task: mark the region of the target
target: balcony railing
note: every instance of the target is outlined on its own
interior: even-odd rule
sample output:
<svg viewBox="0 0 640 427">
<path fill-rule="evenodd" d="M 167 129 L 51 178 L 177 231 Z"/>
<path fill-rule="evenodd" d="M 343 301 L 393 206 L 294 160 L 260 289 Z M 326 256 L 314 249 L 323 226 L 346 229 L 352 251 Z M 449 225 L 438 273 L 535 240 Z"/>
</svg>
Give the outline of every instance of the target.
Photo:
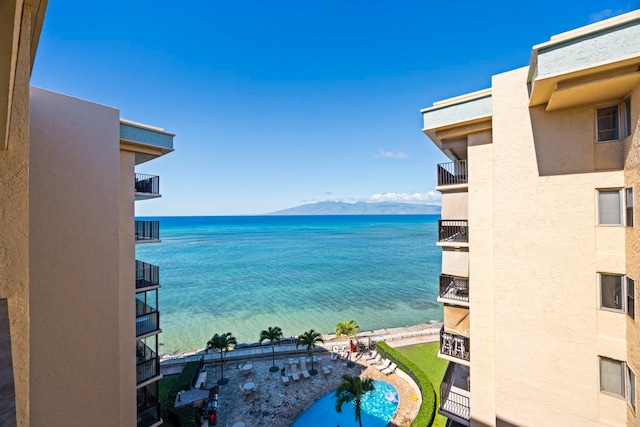
<svg viewBox="0 0 640 427">
<path fill-rule="evenodd" d="M 438 186 L 462 184 L 466 184 L 468 175 L 467 172 L 467 165 L 466 160 L 462 160 L 453 162 L 437 164 Z"/>
<path fill-rule="evenodd" d="M 136 289 L 142 289 L 148 287 L 155 286 L 159 286 L 159 267 L 151 264 L 136 260 Z"/>
<path fill-rule="evenodd" d="M 145 335 L 159 330 L 159 313 L 156 308 L 154 308 L 137 299 L 136 300 L 136 336 Z"/>
<path fill-rule="evenodd" d="M 149 427 L 160 421 L 160 403 L 156 403 L 149 406 L 144 409 L 138 411 L 137 416 L 137 427 Z"/>
<path fill-rule="evenodd" d="M 443 327 L 440 331 L 440 354 L 468 361 L 470 360 L 470 342 L 469 338 L 445 332 Z"/>
<path fill-rule="evenodd" d="M 159 195 L 159 176 L 150 175 L 135 173 L 135 193 L 142 193 L 157 196 Z"/>
<path fill-rule="evenodd" d="M 470 421 L 470 399 L 468 393 L 468 370 L 465 378 L 456 378 L 454 371 L 462 366 L 450 363 L 440 386 L 440 405 L 439 412 L 443 415 L 449 418 L 454 418 L 466 421 Z M 463 382 L 467 384 L 457 384 Z"/>
<path fill-rule="evenodd" d="M 451 300 L 469 302 L 469 279 L 462 277 L 442 274 L 444 275 L 440 275 L 440 297 Z"/>
<path fill-rule="evenodd" d="M 468 220 L 438 220 L 439 237 L 439 242 L 468 242 L 469 240 Z"/>
<path fill-rule="evenodd" d="M 136 372 L 137 384 L 139 384 L 158 375 L 159 373 L 159 359 L 154 351 L 144 344 L 139 342 L 138 344 L 137 359 Z"/>
<path fill-rule="evenodd" d="M 150 241 L 159 240 L 159 221 L 137 220 L 135 222 L 135 241 Z"/>
</svg>

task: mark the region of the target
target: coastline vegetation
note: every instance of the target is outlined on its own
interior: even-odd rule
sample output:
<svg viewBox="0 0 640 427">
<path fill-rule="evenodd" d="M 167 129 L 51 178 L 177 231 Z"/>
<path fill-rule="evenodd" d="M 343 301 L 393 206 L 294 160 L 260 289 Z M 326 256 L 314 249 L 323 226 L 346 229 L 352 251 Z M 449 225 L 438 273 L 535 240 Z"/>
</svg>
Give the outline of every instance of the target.
<svg viewBox="0 0 640 427">
<path fill-rule="evenodd" d="M 308 355 L 311 359 L 311 370 L 309 371 L 310 375 L 316 375 L 317 371 L 314 369 L 314 365 L 313 350 L 316 344 L 320 343 L 324 343 L 321 333 L 317 332 L 313 329 L 305 332 L 298 337 L 296 341 L 296 349 L 300 346 L 306 346 Z"/>
<path fill-rule="evenodd" d="M 422 402 L 417 415 L 411 425 L 416 427 L 433 426 L 445 426 L 438 417 L 444 418 L 437 413 L 439 398 L 439 387 L 434 387 L 433 384 L 438 384 L 447 367 L 447 361 L 437 358 L 437 350 L 439 343 L 432 343 L 407 347 L 416 350 L 409 352 L 405 352 L 404 349 L 396 349 L 383 342 L 378 342 L 376 345 L 378 353 L 391 360 L 398 365 L 399 368 L 413 379 L 421 390 L 422 398 Z M 435 376 L 441 371 L 439 378 Z M 435 354 L 432 352 L 435 347 Z"/>
<path fill-rule="evenodd" d="M 420 344 L 396 349 L 399 353 L 414 363 L 417 369 L 421 370 L 429 379 L 433 385 L 436 397 L 436 414 L 432 426 L 437 427 L 444 427 L 446 423 L 447 418 L 437 413 L 437 409 L 440 404 L 440 389 L 439 385 L 447 368 L 448 361 L 438 358 L 439 342 Z"/>
<path fill-rule="evenodd" d="M 275 365 L 275 351 L 274 342 L 277 342 L 279 346 L 283 335 L 283 332 L 281 328 L 276 326 L 277 327 L 270 327 L 266 330 L 261 330 L 259 342 L 261 345 L 263 341 L 269 341 L 271 345 L 272 349 L 272 367 L 270 368 L 270 372 L 276 372 L 279 370 Z"/>
<path fill-rule="evenodd" d="M 224 378 L 224 354 L 228 351 L 233 348 L 238 344 L 236 339 L 231 332 L 229 332 L 220 335 L 216 333 L 207 343 L 205 349 L 205 353 L 212 349 L 220 352 L 221 359 L 221 377 L 217 384 L 223 385 L 229 381 Z"/>
</svg>

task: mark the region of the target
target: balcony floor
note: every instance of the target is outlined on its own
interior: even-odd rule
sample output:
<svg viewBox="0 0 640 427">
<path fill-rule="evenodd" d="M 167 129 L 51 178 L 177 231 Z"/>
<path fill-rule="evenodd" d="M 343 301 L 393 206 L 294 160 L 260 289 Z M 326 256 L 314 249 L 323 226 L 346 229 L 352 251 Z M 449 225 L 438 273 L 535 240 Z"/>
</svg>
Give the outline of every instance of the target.
<svg viewBox="0 0 640 427">
<path fill-rule="evenodd" d="M 469 367 L 467 366 L 455 363 L 453 369 L 454 369 L 451 380 L 452 381 L 450 390 L 448 396 L 441 396 L 442 401 L 440 410 L 447 413 L 455 416 L 461 419 L 460 421 L 465 421 L 470 419 L 470 410 L 469 403 L 470 399 L 469 384 Z"/>
</svg>

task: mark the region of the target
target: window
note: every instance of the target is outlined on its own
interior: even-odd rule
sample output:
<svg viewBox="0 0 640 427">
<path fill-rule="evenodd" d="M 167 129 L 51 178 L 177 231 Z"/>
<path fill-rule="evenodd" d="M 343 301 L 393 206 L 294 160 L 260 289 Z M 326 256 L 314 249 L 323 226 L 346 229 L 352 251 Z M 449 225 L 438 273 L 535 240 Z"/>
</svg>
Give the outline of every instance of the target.
<svg viewBox="0 0 640 427">
<path fill-rule="evenodd" d="M 626 195 L 625 199 L 626 205 L 626 225 L 630 227 L 633 227 L 633 188 L 626 188 Z"/>
<path fill-rule="evenodd" d="M 631 369 L 627 366 L 627 401 L 634 411 L 636 406 L 635 401 L 635 375 Z"/>
<path fill-rule="evenodd" d="M 635 297 L 634 280 L 627 277 L 627 314 L 633 319 L 635 319 Z"/>
<path fill-rule="evenodd" d="M 619 108 L 618 104 L 613 106 L 605 107 L 597 109 L 597 141 L 600 142 L 619 140 Z"/>
<path fill-rule="evenodd" d="M 632 134 L 631 115 L 631 102 L 630 97 L 629 97 L 624 100 L 625 117 L 624 115 L 625 124 L 624 135 L 626 137 L 627 137 Z"/>
<path fill-rule="evenodd" d="M 623 293 L 622 282 L 623 276 L 619 275 L 600 274 L 600 304 L 601 308 L 605 308 L 622 311 L 624 309 L 623 304 Z"/>
<path fill-rule="evenodd" d="M 620 361 L 603 357 L 600 357 L 600 391 L 612 394 L 621 397 L 625 397 L 625 363 Z"/>
<path fill-rule="evenodd" d="M 622 225 L 622 219 L 621 190 L 617 189 L 615 190 L 598 190 L 598 225 Z"/>
</svg>

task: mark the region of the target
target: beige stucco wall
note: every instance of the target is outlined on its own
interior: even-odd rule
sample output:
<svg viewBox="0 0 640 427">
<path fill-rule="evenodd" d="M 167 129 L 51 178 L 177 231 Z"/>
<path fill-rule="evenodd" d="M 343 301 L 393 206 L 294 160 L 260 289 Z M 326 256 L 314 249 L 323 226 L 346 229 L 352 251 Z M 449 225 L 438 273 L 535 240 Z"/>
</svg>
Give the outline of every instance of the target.
<svg viewBox="0 0 640 427">
<path fill-rule="evenodd" d="M 29 170 L 28 166 L 29 154 L 29 79 L 31 67 L 30 50 L 30 9 L 26 8 L 23 17 L 22 27 L 9 129 L 7 150 L 0 152 L 0 297 L 8 300 L 10 322 L 13 368 L 16 399 L 16 414 L 18 426 L 30 426 L 29 411 L 29 264 Z"/>
<path fill-rule="evenodd" d="M 477 173 L 493 173 L 493 200 L 473 196 L 474 178 L 472 167 L 478 167 L 470 152 L 470 226 L 473 239 L 470 243 L 470 285 L 472 354 L 471 358 L 472 416 L 480 409 L 476 400 L 483 392 L 482 378 L 476 363 L 492 353 L 487 347 L 495 338 L 495 418 L 519 426 L 625 424 L 625 400 L 608 397 L 599 392 L 598 355 L 615 357 L 625 352 L 624 330 L 626 321 L 623 313 L 602 313 L 598 308 L 597 271 L 623 271 L 625 261 L 623 227 L 596 227 L 596 188 L 623 187 L 623 171 L 596 172 L 593 107 L 581 107 L 546 113 L 542 107 L 528 109 L 527 68 L 493 76 L 493 144 L 492 167 Z M 486 261 L 487 242 L 479 239 L 476 229 L 479 215 L 491 220 L 493 227 L 493 272 L 477 264 Z M 493 316 L 477 301 L 494 302 Z M 475 309 L 480 305 L 488 317 L 485 322 Z M 480 254 L 480 260 L 474 263 L 474 254 Z"/>
<path fill-rule="evenodd" d="M 457 248 L 459 249 L 444 247 L 442 249 L 442 274 L 464 277 L 468 277 L 469 269 L 469 253 L 467 248 Z"/>
<path fill-rule="evenodd" d="M 133 424 L 121 422 L 121 400 L 136 401 L 132 390 L 127 394 L 120 371 L 123 357 L 133 358 L 134 346 L 126 353 L 120 340 L 121 315 L 120 234 L 120 217 L 119 112 L 114 109 L 32 87 L 31 96 L 31 127 L 29 191 L 29 249 L 31 336 L 30 384 L 31 392 L 31 424 L 75 426 L 90 424 L 108 426 Z"/>
<path fill-rule="evenodd" d="M 441 218 L 452 220 L 462 219 L 466 220 L 468 217 L 468 194 L 466 188 L 464 191 L 450 192 L 442 192 L 442 205 Z"/>
<path fill-rule="evenodd" d="M 471 365 L 470 374 L 472 426 L 485 425 L 489 426 L 494 424 L 496 409 L 495 377 L 496 373 L 495 353 L 494 280 L 510 280 L 506 277 L 494 274 L 494 241 L 493 200 L 494 174 L 493 145 L 490 131 L 480 134 L 471 134 L 468 139 L 469 207 L 470 250 L 469 261 L 470 345 L 470 357 Z"/>
<path fill-rule="evenodd" d="M 135 154 L 131 152 L 120 151 L 119 156 L 120 160 L 119 187 L 120 200 L 119 223 L 120 284 L 119 293 L 120 372 L 120 425 L 130 425 L 136 414 L 136 399 L 132 392 L 136 387 L 136 368 L 134 362 L 136 340 L 135 335 L 135 269 L 134 214 L 134 180 Z"/>
<path fill-rule="evenodd" d="M 633 188 L 634 200 L 634 228 L 626 227 L 626 274 L 635 281 L 635 321 L 627 316 L 626 323 L 626 336 L 627 346 L 626 357 L 627 362 L 636 375 L 636 389 L 640 380 L 640 305 L 638 301 L 640 290 L 640 218 L 638 214 L 640 207 L 640 132 L 638 132 L 638 115 L 640 111 L 640 87 L 636 87 L 631 93 L 632 109 L 632 121 L 635 125 L 631 136 L 626 139 L 625 156 L 625 186 Z M 627 408 L 627 426 L 640 426 L 640 408 L 636 390 L 636 408 L 635 413 L 629 405 Z"/>
</svg>

